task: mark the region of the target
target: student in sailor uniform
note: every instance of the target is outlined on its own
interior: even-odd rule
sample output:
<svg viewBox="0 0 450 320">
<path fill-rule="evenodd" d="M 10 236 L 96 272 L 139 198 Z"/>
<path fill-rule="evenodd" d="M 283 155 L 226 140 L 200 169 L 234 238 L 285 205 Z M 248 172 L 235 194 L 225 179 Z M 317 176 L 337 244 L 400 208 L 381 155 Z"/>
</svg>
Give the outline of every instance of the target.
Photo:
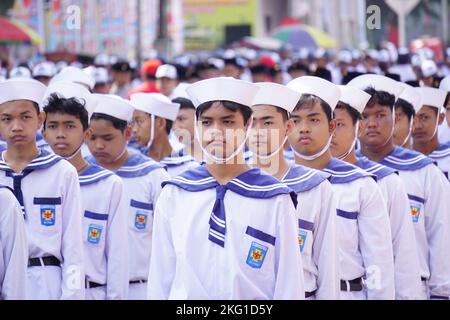
<svg viewBox="0 0 450 320">
<path fill-rule="evenodd" d="M 401 83 L 404 89 L 395 103 L 395 122 L 393 138 L 394 144 L 403 148 L 411 149 L 411 137 L 413 124 L 415 115 L 421 107 L 421 97 L 415 88 L 406 84 Z"/>
<path fill-rule="evenodd" d="M 391 168 L 397 171 L 405 186 L 409 199 L 416 238 L 416 245 L 419 255 L 420 273 L 422 281 L 421 299 L 450 297 L 450 262 L 447 251 L 450 240 L 450 208 L 443 199 L 449 199 L 448 182 L 440 170 L 434 165 L 432 160 L 415 151 L 393 146 L 392 135 L 395 120 L 393 110 L 394 102 L 402 91 L 402 87 L 396 81 L 382 76 L 370 75 L 364 75 L 354 79 L 348 84 L 364 90 L 372 96 L 362 114 L 364 129 L 360 137 L 361 149 L 358 156 L 363 155 L 371 160 Z"/>
<path fill-rule="evenodd" d="M 154 239 L 149 274 L 148 298 L 156 299 L 304 299 L 304 289 L 301 257 L 298 242 L 297 222 L 295 216 L 295 209 L 290 189 L 271 176 L 258 169 L 250 169 L 243 159 L 243 148 L 252 125 L 250 104 L 259 88 L 253 84 L 229 78 L 215 78 L 198 82 L 188 87 L 187 91 L 196 108 L 197 132 L 202 149 L 209 160 L 207 164 L 188 171 L 165 184 L 155 210 Z"/>
<path fill-rule="evenodd" d="M 450 143 L 450 75 L 442 79 L 440 83 L 439 89 L 446 91 L 447 93 L 446 99 L 444 105 L 445 120 L 443 122 L 439 127 L 438 134 L 438 140 L 441 144 L 445 144 Z"/>
<path fill-rule="evenodd" d="M 176 118 L 179 110 L 179 104 L 173 103 L 165 96 L 159 93 L 136 93 L 131 96 L 131 102 L 135 109 L 133 116 L 133 135 L 136 141 L 141 147 L 145 147 L 144 151 L 147 156 L 160 163 L 166 166 L 169 174 L 172 178 L 177 176 L 185 171 L 198 166 L 198 164 L 191 155 L 185 154 L 183 148 L 180 152 L 175 152 L 170 142 L 169 137 L 172 129 L 172 125 Z"/>
<path fill-rule="evenodd" d="M 293 121 L 289 119 L 291 111 L 295 108 L 302 94 L 276 83 L 255 83 L 260 89 L 252 102 L 253 118 L 253 127 L 249 145 L 253 153 L 252 163 L 254 167 L 259 167 L 287 185 L 298 194 L 297 216 L 298 220 L 298 237 L 303 260 L 306 295 L 308 300 L 319 299 L 335 300 L 339 298 L 339 267 L 336 226 L 336 206 L 330 183 L 327 179 L 328 175 L 316 170 L 290 163 L 285 159 L 282 150 L 293 127 Z"/>
<path fill-rule="evenodd" d="M 363 125 L 361 121 L 361 113 L 364 109 L 371 96 L 360 89 L 349 86 L 340 86 L 341 98 L 334 112 L 334 116 L 337 126 L 330 148 L 333 156 L 346 162 L 355 165 L 376 176 L 377 182 L 387 206 L 390 220 L 395 272 L 395 289 L 396 299 L 420 299 L 421 284 L 418 254 L 414 247 L 411 247 L 411 243 L 415 243 L 415 237 L 413 223 L 410 217 L 410 211 L 409 202 L 405 188 L 400 178 L 396 175 L 394 170 L 371 161 L 364 157 L 357 159 L 355 152 L 355 144 Z"/>
<path fill-rule="evenodd" d="M 287 86 L 301 93 L 302 97 L 291 115 L 295 125 L 293 132 L 288 139 L 295 154 L 296 163 L 311 167 L 332 174 L 330 179 L 337 204 L 337 229 L 339 233 L 338 243 L 340 258 L 340 299 L 395 299 L 393 255 L 390 226 L 387 210 L 380 191 L 373 176 L 357 167 L 332 157 L 329 149 L 336 126 L 336 121 L 332 119 L 332 114 L 341 96 L 339 88 L 330 82 L 316 77 L 301 77 L 291 81 Z"/>
<path fill-rule="evenodd" d="M 127 208 L 126 213 L 127 217 L 129 253 L 129 280 L 128 299 L 144 299 L 146 295 L 148 270 L 150 261 L 153 229 L 153 209 L 160 192 L 162 182 L 171 179 L 163 166 L 139 153 L 130 153 L 127 149 L 127 141 L 131 135 L 131 122 L 134 109 L 130 102 L 114 95 L 94 95 L 98 101 L 95 111 L 90 120 L 90 129 L 91 133 L 87 140 L 88 146 L 93 156 L 86 158 L 90 163 L 101 166 L 116 173 L 123 180 L 123 196 Z"/>
<path fill-rule="evenodd" d="M 413 149 L 428 156 L 436 162 L 438 166 L 448 179 L 450 180 L 449 172 L 450 170 L 450 142 L 446 144 L 439 144 L 437 133 L 438 126 L 443 123 L 445 115 L 441 110 L 445 102 L 447 93 L 445 91 L 438 89 L 421 87 L 423 88 L 416 88 L 421 97 L 421 105 L 414 123 L 413 132 Z"/>
<path fill-rule="evenodd" d="M 8 146 L 6 151 L 2 152 L 0 162 L 0 183 L 11 187 L 22 208 L 26 226 L 29 246 L 28 277 L 28 299 L 84 299 L 84 274 L 83 251 L 81 232 L 82 228 L 82 213 L 80 189 L 76 170 L 72 165 L 58 156 L 36 148 L 35 133 L 45 119 L 45 114 L 39 107 L 45 92 L 45 86 L 35 80 L 23 79 L 15 79 L 0 83 L 0 133 L 6 140 Z"/>
<path fill-rule="evenodd" d="M 28 246 L 27 241 L 25 225 L 22 212 L 19 204 L 13 193 L 6 187 L 0 185 L 0 203 L 2 207 L 0 214 L 0 300 L 23 300 L 27 298 L 26 292 L 27 280 Z"/>
<path fill-rule="evenodd" d="M 65 158 L 77 169 L 81 191 L 83 210 L 83 237 L 85 258 L 86 290 L 86 299 L 92 300 L 119 299 L 127 299 L 129 276 L 128 264 L 123 262 L 128 260 L 127 209 L 123 196 L 123 184 L 120 178 L 115 175 L 110 171 L 89 163 L 83 158 L 81 147 L 85 139 L 90 135 L 88 114 L 85 105 L 94 103 L 92 95 L 81 86 L 73 83 L 56 83 L 48 86 L 44 100 L 44 109 L 46 113 L 43 134 L 53 151 L 58 155 Z"/>
</svg>

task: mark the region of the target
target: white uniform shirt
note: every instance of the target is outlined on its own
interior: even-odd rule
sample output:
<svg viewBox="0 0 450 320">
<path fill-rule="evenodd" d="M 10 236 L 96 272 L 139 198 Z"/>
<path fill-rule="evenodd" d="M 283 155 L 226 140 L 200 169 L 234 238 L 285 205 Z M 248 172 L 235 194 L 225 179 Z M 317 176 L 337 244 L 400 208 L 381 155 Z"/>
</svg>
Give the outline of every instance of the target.
<svg viewBox="0 0 450 320">
<path fill-rule="evenodd" d="M 94 165 L 90 165 L 79 176 L 84 213 L 83 222 L 83 235 L 85 258 L 85 273 L 88 281 L 107 286 L 105 299 L 127 299 L 129 280 L 129 265 L 123 261 L 128 261 L 128 249 L 127 207 L 123 197 L 123 184 L 120 178 L 109 171 Z"/>
<path fill-rule="evenodd" d="M 129 281 L 142 280 L 147 280 L 152 245 L 153 223 L 153 209 L 160 192 L 162 182 L 169 180 L 169 176 L 163 167 L 149 158 L 137 152 L 130 155 L 124 165 L 115 172 L 123 181 L 123 196 L 127 210 L 128 239 L 129 249 Z M 93 164 L 97 164 L 92 156 L 86 159 Z"/>
<path fill-rule="evenodd" d="M 4 187 L 0 187 L 0 202 L 2 206 L 2 210 L 0 213 L 0 300 L 6 299 L 13 300 L 22 300 L 26 299 L 27 272 L 28 254 L 28 248 L 25 225 L 22 212 L 19 204 L 11 191 Z"/>
<path fill-rule="evenodd" d="M 434 160 L 437 165 L 439 168 L 449 180 L 450 182 L 450 141 L 445 144 L 441 145 L 439 148 L 432 152 L 429 156 L 432 160 Z"/>
<path fill-rule="evenodd" d="M 336 203 L 334 198 L 331 184 L 327 179 L 328 175 L 316 170 L 297 165 L 293 165 L 281 181 L 297 193 L 298 197 L 298 203 L 296 211 L 298 222 L 298 235 L 304 270 L 306 296 L 315 291 L 315 299 L 332 300 L 339 300 L 340 292 L 339 261 L 338 246 L 336 224 Z"/>
<path fill-rule="evenodd" d="M 443 123 L 439 126 L 438 133 L 438 139 L 441 144 L 445 144 L 450 142 L 450 128 L 446 119 L 445 119 Z"/>
<path fill-rule="evenodd" d="M 0 183 L 12 188 L 24 211 L 30 258 L 38 257 L 55 256 L 62 264 L 62 299 L 84 299 L 84 267 L 82 233 L 82 211 L 80 189 L 78 182 L 77 170 L 68 162 L 57 156 L 41 150 L 40 154 L 28 164 L 21 174 L 15 174 L 3 159 L 3 152 L 0 162 Z M 68 285 L 75 282 L 74 270 L 78 271 L 81 286 Z"/>
<path fill-rule="evenodd" d="M 152 299 L 198 299 L 202 300 L 219 299 L 304 299 L 303 270 L 297 235 L 297 225 L 291 190 L 274 178 L 256 169 L 249 170 L 222 186 L 210 175 L 205 166 L 200 166 L 166 183 L 156 206 L 152 257 L 149 274 L 148 296 Z M 212 210 L 216 207 L 217 197 L 221 192 L 225 192 L 223 198 L 226 227 L 224 247 L 209 240 L 210 219 L 213 219 Z"/>
<path fill-rule="evenodd" d="M 386 205 L 373 176 L 357 167 L 337 159 L 333 158 L 323 171 L 331 175 L 331 182 L 337 205 L 340 261 L 340 279 L 348 281 L 363 277 L 371 284 L 366 286 L 368 299 L 395 299 L 394 284 L 394 267 L 390 225 Z"/>
<path fill-rule="evenodd" d="M 448 256 L 448 250 L 450 242 L 450 207 L 446 199 L 450 198 L 450 187 L 448 181 L 431 159 L 415 151 L 396 147 L 392 153 L 384 159 L 380 163 L 398 171 L 406 189 L 410 202 L 412 218 L 414 223 L 421 273 L 421 277 L 427 280 L 431 296 L 450 297 L 450 260 Z"/>
<path fill-rule="evenodd" d="M 416 299 L 420 299 L 421 283 L 418 251 L 411 244 L 416 243 L 414 227 L 411 219 L 409 202 L 406 190 L 401 179 L 393 169 L 384 166 L 370 160 L 365 157 L 360 157 L 356 165 L 377 177 L 377 182 L 387 206 L 389 215 L 392 235 L 392 242 L 394 255 L 395 279 L 395 292 L 397 300 Z"/>
</svg>

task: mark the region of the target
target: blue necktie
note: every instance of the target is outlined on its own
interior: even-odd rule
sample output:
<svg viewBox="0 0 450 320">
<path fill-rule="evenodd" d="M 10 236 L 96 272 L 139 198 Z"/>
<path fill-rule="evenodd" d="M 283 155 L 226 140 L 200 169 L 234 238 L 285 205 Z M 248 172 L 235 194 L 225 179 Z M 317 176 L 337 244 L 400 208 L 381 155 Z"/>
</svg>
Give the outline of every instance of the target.
<svg viewBox="0 0 450 320">
<path fill-rule="evenodd" d="M 209 240 L 213 242 L 222 247 L 224 247 L 225 243 L 226 225 L 226 220 L 224 204 L 224 197 L 227 190 L 226 186 L 220 185 L 216 187 L 216 198 L 209 222 L 210 226 L 209 233 Z"/>
</svg>

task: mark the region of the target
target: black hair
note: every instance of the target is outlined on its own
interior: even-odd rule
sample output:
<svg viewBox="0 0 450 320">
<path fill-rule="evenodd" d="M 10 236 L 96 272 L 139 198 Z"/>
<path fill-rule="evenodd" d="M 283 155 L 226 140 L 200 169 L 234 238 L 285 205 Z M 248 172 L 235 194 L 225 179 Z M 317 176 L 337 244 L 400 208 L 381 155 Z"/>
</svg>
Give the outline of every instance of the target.
<svg viewBox="0 0 450 320">
<path fill-rule="evenodd" d="M 367 107 L 371 107 L 377 104 L 384 106 L 389 107 L 392 112 L 394 106 L 395 100 L 395 96 L 385 91 L 378 91 L 373 88 L 373 87 L 369 87 L 364 90 L 364 91 L 372 96 L 367 104 Z"/>
<path fill-rule="evenodd" d="M 165 120 L 165 127 L 167 134 L 170 134 L 173 124 L 173 121 L 168 119 L 156 116 L 155 115 L 155 119 L 160 118 Z M 151 116 L 150 113 L 149 116 Z"/>
<path fill-rule="evenodd" d="M 91 121 L 94 120 L 105 120 L 111 122 L 114 128 L 121 131 L 123 133 L 128 126 L 128 123 L 124 120 L 119 119 L 115 117 L 106 114 L 100 113 L 93 113 L 93 115 L 91 117 Z"/>
<path fill-rule="evenodd" d="M 352 107 L 348 104 L 341 101 L 339 101 L 336 107 L 336 109 L 343 109 L 347 111 L 351 117 L 353 125 L 356 125 L 357 121 L 362 119 L 362 117 L 358 110 Z"/>
<path fill-rule="evenodd" d="M 290 119 L 290 116 L 288 112 L 284 109 L 280 107 L 276 107 L 276 111 L 280 113 L 281 113 L 283 120 L 283 122 L 285 122 Z"/>
<path fill-rule="evenodd" d="M 201 114 L 202 114 L 206 111 L 211 108 L 212 105 L 216 102 L 220 102 L 223 106 L 225 108 L 230 111 L 235 112 L 240 112 L 242 115 L 244 119 L 244 125 L 246 125 L 252 114 L 252 110 L 250 107 L 237 103 L 229 101 L 210 101 L 212 102 L 207 102 L 200 105 L 196 110 L 196 117 L 199 118 Z"/>
<path fill-rule="evenodd" d="M 329 122 L 333 119 L 332 114 L 332 110 L 330 106 L 330 105 L 320 98 L 314 95 L 310 94 L 303 94 L 301 97 L 294 110 L 295 111 L 306 105 L 308 106 L 312 106 L 317 103 L 319 103 Z"/>
<path fill-rule="evenodd" d="M 409 121 L 411 121 L 412 117 L 415 116 L 415 112 L 414 108 L 412 104 L 403 99 L 399 98 L 395 103 L 394 105 L 396 109 L 399 108 L 407 115 Z"/>
<path fill-rule="evenodd" d="M 179 97 L 172 100 L 173 103 L 177 103 L 180 104 L 180 109 L 194 109 L 195 111 L 195 107 L 192 102 L 192 101 L 186 98 L 180 97 Z"/>
<path fill-rule="evenodd" d="M 40 112 L 40 108 L 39 106 L 36 102 L 32 101 L 29 102 L 32 102 L 33 106 L 35 109 L 38 115 L 39 115 L 41 111 Z"/>
<path fill-rule="evenodd" d="M 55 93 L 52 93 L 49 97 L 43 110 L 46 114 L 55 113 L 68 114 L 74 116 L 79 119 L 85 132 L 89 126 L 89 119 L 88 112 L 85 107 L 86 102 L 82 99 L 73 98 L 63 98 L 59 96 Z M 45 130 L 46 127 L 47 117 L 43 125 Z"/>
<path fill-rule="evenodd" d="M 446 96 L 446 98 L 444 104 L 445 109 L 447 109 L 447 106 L 449 102 L 450 98 L 450 92 L 448 92 Z"/>
</svg>

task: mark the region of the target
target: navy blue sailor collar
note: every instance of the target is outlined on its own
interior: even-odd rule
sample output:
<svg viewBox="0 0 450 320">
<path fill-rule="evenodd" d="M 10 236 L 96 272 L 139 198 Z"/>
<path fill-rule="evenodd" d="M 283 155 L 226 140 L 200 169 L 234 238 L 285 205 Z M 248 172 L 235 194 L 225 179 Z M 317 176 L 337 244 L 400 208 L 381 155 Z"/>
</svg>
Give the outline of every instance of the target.
<svg viewBox="0 0 450 320">
<path fill-rule="evenodd" d="M 395 147 L 392 153 L 379 162 L 379 163 L 397 170 L 409 171 L 416 170 L 420 169 L 430 164 L 434 163 L 432 159 L 414 150 L 407 149 L 399 147 Z"/>
<path fill-rule="evenodd" d="M 284 194 L 289 194 L 296 205 L 296 196 L 290 188 L 273 177 L 256 168 L 248 170 L 230 181 L 225 185 L 220 185 L 218 181 L 210 174 L 206 168 L 206 164 L 187 171 L 175 178 L 171 180 L 163 182 L 161 186 L 169 185 L 173 185 L 190 192 L 198 192 L 213 188 L 224 187 L 242 196 L 250 198 L 265 199 Z"/>
<path fill-rule="evenodd" d="M 378 181 L 390 175 L 395 173 L 396 171 L 391 168 L 388 167 L 375 162 L 370 160 L 366 157 L 364 156 L 360 156 L 357 161 L 356 165 L 366 171 L 376 176 Z"/>
<path fill-rule="evenodd" d="M 79 175 L 79 180 L 80 186 L 84 186 L 96 183 L 114 174 L 114 173 L 108 170 L 97 165 L 92 164 L 88 164 L 90 165 Z"/>
<path fill-rule="evenodd" d="M 46 169 L 54 165 L 64 159 L 59 156 L 44 149 L 39 149 L 39 154 L 25 167 L 23 171 L 28 170 L 39 170 Z M 12 173 L 14 172 L 4 160 L 4 151 L 2 151 L 0 159 L 0 170 Z"/>
<path fill-rule="evenodd" d="M 443 159 L 441 158 L 449 157 L 450 155 L 450 142 L 445 143 L 447 144 L 443 144 L 441 145 L 429 155 L 430 158 L 434 160 Z"/>
<path fill-rule="evenodd" d="M 126 162 L 118 169 L 114 173 L 120 177 L 125 178 L 131 178 L 144 176 L 154 170 L 159 169 L 164 169 L 164 166 L 145 156 L 137 152 L 130 154 Z M 90 164 L 99 165 L 96 161 L 94 156 L 89 156 L 85 158 Z"/>
<path fill-rule="evenodd" d="M 172 167 L 181 165 L 186 163 L 195 161 L 195 159 L 190 155 L 186 153 L 184 148 L 179 151 L 161 160 L 160 163 L 168 167 Z"/>
<path fill-rule="evenodd" d="M 332 158 L 326 167 L 322 170 L 331 175 L 330 180 L 331 184 L 339 184 L 348 183 L 362 178 L 369 177 L 373 177 L 376 181 L 376 176 L 365 171 L 358 167 L 338 159 Z"/>
<path fill-rule="evenodd" d="M 324 181 L 330 178 L 330 174 L 313 169 L 304 166 L 298 165 L 292 165 L 288 171 L 282 181 L 285 184 L 297 193 L 304 192 L 308 191 L 314 188 Z"/>
</svg>

